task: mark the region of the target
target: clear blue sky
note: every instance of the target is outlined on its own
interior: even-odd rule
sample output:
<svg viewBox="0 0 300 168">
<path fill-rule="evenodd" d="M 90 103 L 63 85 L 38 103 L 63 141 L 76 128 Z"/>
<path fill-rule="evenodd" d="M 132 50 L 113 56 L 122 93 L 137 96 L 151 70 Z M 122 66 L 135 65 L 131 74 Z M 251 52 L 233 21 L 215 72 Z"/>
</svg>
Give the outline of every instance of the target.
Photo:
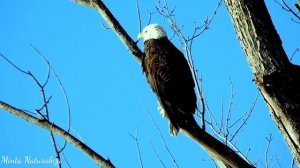
<svg viewBox="0 0 300 168">
<path fill-rule="evenodd" d="M 44 81 L 48 68 L 28 43 L 34 44 L 47 58 L 60 77 L 69 97 L 71 108 L 71 133 L 81 139 L 101 155 L 109 158 L 118 167 L 140 167 L 135 142 L 129 134 L 135 135 L 137 126 L 142 159 L 145 167 L 157 167 L 161 166 L 151 147 L 151 143 L 167 167 L 175 167 L 166 151 L 156 129 L 147 114 L 147 109 L 160 128 L 172 153 L 180 167 L 214 167 L 213 163 L 205 152 L 193 141 L 180 134 L 175 138 L 169 136 L 168 125 L 157 111 L 157 102 L 142 73 L 140 67 L 113 32 L 102 27 L 100 22 L 104 22 L 97 12 L 67 0 L 0 1 L 0 52 L 24 70 L 29 70 L 40 79 Z M 237 117 L 249 108 L 257 93 L 256 87 L 252 81 L 252 75 L 238 42 L 225 7 L 222 4 L 215 19 L 209 29 L 195 41 L 193 51 L 197 69 L 203 77 L 203 83 L 204 95 L 211 110 L 216 118 L 220 118 L 222 99 L 226 110 L 230 99 L 230 77 L 234 85 L 235 101 L 233 108 L 233 117 Z M 256 163 L 259 159 L 264 163 L 267 142 L 266 137 L 272 134 L 273 140 L 270 145 L 271 166 L 289 167 L 291 163 L 290 153 L 268 114 L 265 104 L 259 95 L 257 104 L 249 121 L 236 141 L 237 146 L 244 154 L 250 147 L 249 160 Z M 18 158 L 24 161 L 24 157 L 29 156 L 44 159 L 55 157 L 48 132 L 3 111 L 0 111 L 0 126 L 1 130 L 0 151 L 0 157 L 8 156 L 12 159 Z M 42 106 L 41 95 L 33 81 L 16 70 L 1 58 L 0 69 L 1 74 L 0 89 L 0 99 L 18 108 L 32 111 Z M 200 25 L 204 19 L 211 14 L 216 5 L 216 1 L 199 2 L 195 0 L 185 3 L 175 0 L 169 5 L 176 4 L 176 20 L 179 25 L 185 25 L 183 31 L 187 35 L 192 33 L 194 20 Z M 290 16 L 271 0 L 267 4 L 278 32 L 282 39 L 284 48 L 289 56 L 299 45 L 299 25 L 290 20 Z M 136 38 L 139 31 L 138 27 L 135 0 L 111 1 L 104 1 L 132 38 Z M 50 107 L 52 121 L 66 129 L 67 115 L 62 92 L 53 77 L 46 88 L 46 96 L 52 96 Z M 70 144 L 63 153 L 72 167 L 98 167 L 91 160 Z M 147 10 L 155 12 L 154 1 L 140 0 L 140 9 L 144 27 L 148 20 Z M 156 13 L 151 21 L 162 24 L 164 20 Z M 0 164 L 0 167 L 24 167 L 24 165 L 8 164 Z M 55 167 L 52 165 L 32 164 L 25 167 Z M 168 34 L 173 34 L 166 23 L 164 26 Z M 299 54 L 294 57 L 294 62 L 300 64 Z M 173 38 L 173 43 L 180 47 L 178 40 Z M 63 141 L 57 138 L 60 145 Z M 64 168 L 67 162 L 63 161 Z M 290 4 L 294 1 L 289 0 Z"/>
</svg>

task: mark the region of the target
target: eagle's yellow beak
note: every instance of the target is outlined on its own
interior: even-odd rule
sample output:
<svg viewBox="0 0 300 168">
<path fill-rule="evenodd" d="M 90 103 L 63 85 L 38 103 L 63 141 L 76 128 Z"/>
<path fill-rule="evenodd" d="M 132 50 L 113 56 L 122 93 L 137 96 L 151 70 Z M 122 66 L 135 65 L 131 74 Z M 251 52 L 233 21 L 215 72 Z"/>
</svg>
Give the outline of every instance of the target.
<svg viewBox="0 0 300 168">
<path fill-rule="evenodd" d="M 139 33 L 137 39 L 138 37 L 138 40 L 143 38 L 143 33 L 141 32 Z"/>
</svg>

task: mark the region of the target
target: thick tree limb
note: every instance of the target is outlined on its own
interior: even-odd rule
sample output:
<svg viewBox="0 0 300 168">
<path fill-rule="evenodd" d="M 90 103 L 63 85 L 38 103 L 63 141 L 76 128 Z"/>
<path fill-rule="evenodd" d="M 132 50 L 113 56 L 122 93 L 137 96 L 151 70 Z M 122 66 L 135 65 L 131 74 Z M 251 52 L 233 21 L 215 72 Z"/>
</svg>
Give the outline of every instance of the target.
<svg viewBox="0 0 300 168">
<path fill-rule="evenodd" d="M 194 140 L 211 156 L 219 167 L 224 168 L 252 168 L 255 166 L 253 166 L 248 162 L 241 157 L 229 147 L 219 141 L 214 137 L 209 134 L 196 125 L 187 125 L 183 127 L 181 127 L 182 132 L 186 135 Z"/>
<path fill-rule="evenodd" d="M 85 6 L 89 7 L 98 11 L 103 18 L 107 23 L 109 27 L 113 30 L 122 42 L 136 59 L 140 64 L 141 62 L 143 53 L 142 52 L 138 47 L 136 44 L 138 42 L 133 41 L 132 39 L 120 24 L 118 21 L 109 10 L 101 0 L 74 0 L 74 2 L 78 3 Z"/>
<path fill-rule="evenodd" d="M 38 126 L 39 126 L 60 136 L 65 140 L 67 141 L 79 149 L 83 152 L 93 160 L 100 166 L 103 168 L 114 168 L 114 166 L 110 161 L 108 158 L 107 160 L 98 154 L 82 142 L 75 137 L 70 134 L 69 133 L 53 123 L 52 123 L 45 119 L 39 119 L 23 111 L 1 101 L 0 102 L 0 108 L 27 121 Z"/>
<path fill-rule="evenodd" d="M 238 38 L 245 54 L 249 65 L 253 73 L 255 81 L 269 109 L 271 115 L 277 126 L 281 132 L 291 151 L 296 162 L 300 165 L 300 86 L 300 67 L 290 63 L 286 54 L 282 46 L 281 40 L 272 22 L 264 1 L 234 0 L 225 0 L 224 2 L 229 13 Z"/>
</svg>

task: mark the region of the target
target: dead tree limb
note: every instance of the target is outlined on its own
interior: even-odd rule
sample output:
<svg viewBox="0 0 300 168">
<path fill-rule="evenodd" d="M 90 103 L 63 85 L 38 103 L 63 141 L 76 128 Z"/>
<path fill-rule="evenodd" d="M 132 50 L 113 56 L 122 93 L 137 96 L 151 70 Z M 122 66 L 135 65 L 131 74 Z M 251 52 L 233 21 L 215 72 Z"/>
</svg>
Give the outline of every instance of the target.
<svg viewBox="0 0 300 168">
<path fill-rule="evenodd" d="M 182 132 L 189 137 L 196 141 L 213 159 L 219 167 L 224 168 L 253 168 L 252 164 L 245 160 L 229 147 L 219 141 L 214 137 L 209 134 L 197 126 L 186 126 L 185 128 L 181 128 Z"/>
<path fill-rule="evenodd" d="M 50 131 L 58 135 L 70 143 L 75 146 L 83 152 L 88 156 L 100 166 L 103 168 L 114 168 L 114 166 L 110 161 L 109 159 L 105 159 L 105 158 L 98 154 L 85 144 L 69 133 L 53 123 L 52 123 L 45 119 L 39 119 L 23 111 L 1 101 L 0 102 L 0 109 L 2 109 L 25 120 L 31 123 L 41 127 Z"/>
<path fill-rule="evenodd" d="M 132 40 L 132 39 L 120 24 L 119 22 L 113 15 L 101 0 L 74 0 L 74 2 L 78 3 L 85 6 L 89 7 L 98 11 L 103 18 L 107 23 L 109 27 L 113 30 L 122 42 L 131 53 L 136 59 L 140 64 L 141 62 L 143 53 L 142 52 L 138 47 L 135 41 Z"/>
<path fill-rule="evenodd" d="M 239 40 L 253 74 L 255 83 L 258 87 L 263 98 L 276 125 L 281 132 L 290 149 L 296 162 L 300 165 L 300 108 L 300 67 L 292 64 L 289 60 L 282 46 L 281 40 L 273 24 L 265 4 L 264 1 L 234 0 L 225 0 L 224 2 L 229 13 L 238 38 Z"/>
</svg>

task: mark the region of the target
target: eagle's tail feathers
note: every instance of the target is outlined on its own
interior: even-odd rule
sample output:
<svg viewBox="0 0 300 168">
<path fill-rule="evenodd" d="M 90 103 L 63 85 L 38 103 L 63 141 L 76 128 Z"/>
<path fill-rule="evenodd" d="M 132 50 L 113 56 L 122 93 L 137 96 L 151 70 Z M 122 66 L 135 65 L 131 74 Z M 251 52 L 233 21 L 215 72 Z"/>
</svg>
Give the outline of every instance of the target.
<svg viewBox="0 0 300 168">
<path fill-rule="evenodd" d="M 176 126 L 174 125 L 170 122 L 169 125 L 169 129 L 171 136 L 177 136 L 178 132 L 179 132 L 179 128 L 177 124 Z"/>
</svg>

